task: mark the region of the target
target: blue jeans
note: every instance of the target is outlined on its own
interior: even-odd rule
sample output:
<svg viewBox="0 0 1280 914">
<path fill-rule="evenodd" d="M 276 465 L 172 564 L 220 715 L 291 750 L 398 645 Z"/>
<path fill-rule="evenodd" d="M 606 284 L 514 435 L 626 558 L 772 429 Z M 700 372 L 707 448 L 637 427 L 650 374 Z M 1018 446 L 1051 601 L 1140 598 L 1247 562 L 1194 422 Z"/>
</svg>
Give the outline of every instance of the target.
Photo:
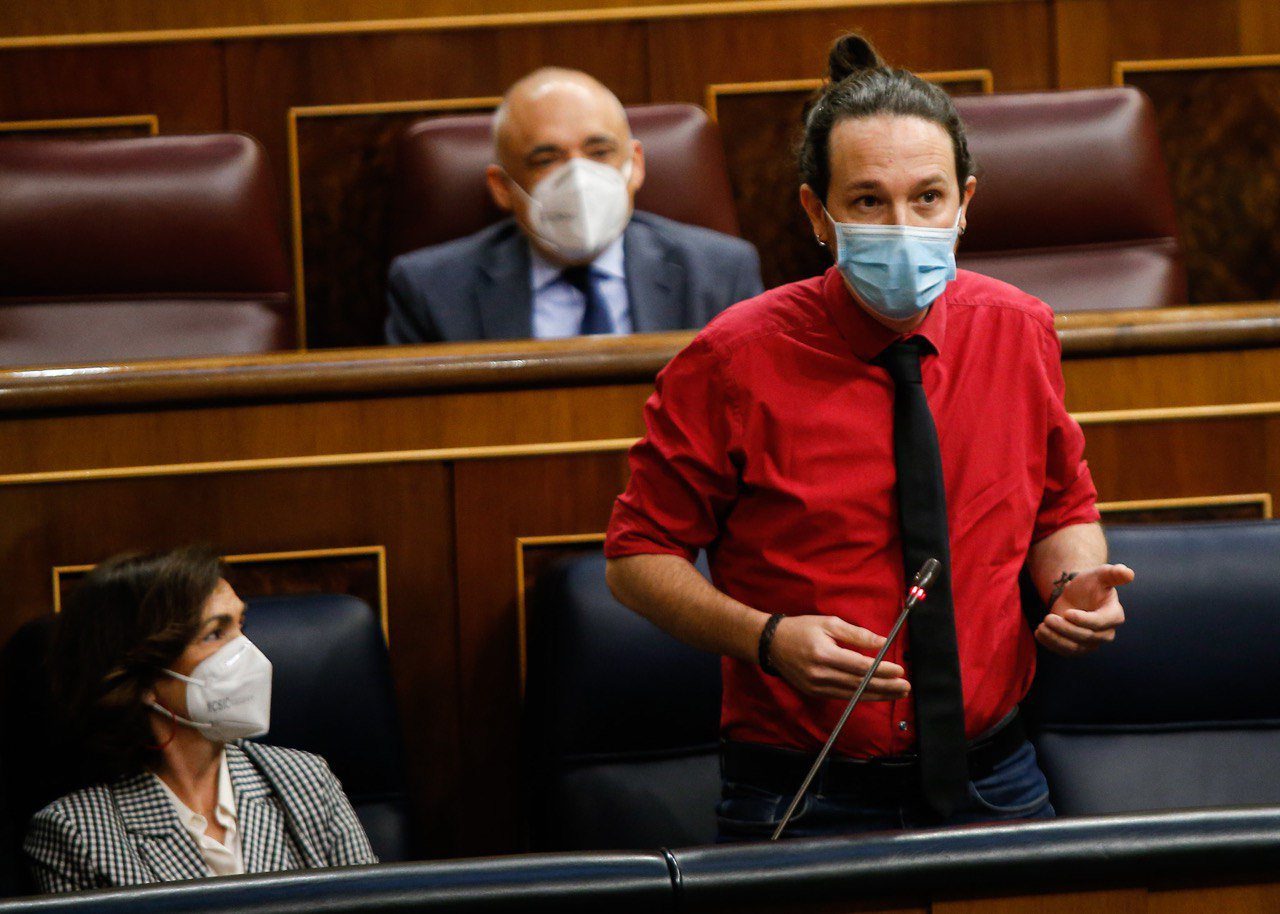
<svg viewBox="0 0 1280 914">
<path fill-rule="evenodd" d="M 876 806 L 810 793 L 802 800 L 783 835 L 790 837 L 811 837 L 1010 820 L 1051 819 L 1055 816 L 1045 778 L 1037 764 L 1035 750 L 1028 741 L 997 765 L 990 775 L 969 783 L 969 803 L 948 818 L 942 820 L 918 799 Z M 790 803 L 792 795 L 781 796 L 751 785 L 722 781 L 722 798 L 717 810 L 720 842 L 768 839 Z"/>
</svg>

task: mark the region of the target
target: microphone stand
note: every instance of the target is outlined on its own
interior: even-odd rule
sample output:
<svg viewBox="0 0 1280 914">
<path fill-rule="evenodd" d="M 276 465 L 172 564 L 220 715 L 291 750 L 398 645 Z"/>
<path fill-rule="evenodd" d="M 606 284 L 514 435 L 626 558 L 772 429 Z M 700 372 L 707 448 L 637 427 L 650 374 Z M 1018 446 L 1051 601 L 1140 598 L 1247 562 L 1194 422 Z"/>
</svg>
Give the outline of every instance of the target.
<svg viewBox="0 0 1280 914">
<path fill-rule="evenodd" d="M 916 575 L 904 601 L 904 607 L 886 639 L 840 717 L 772 835 L 769 841 L 775 841 L 781 836 L 800 802 L 803 798 L 842 730 L 890 647 L 898 635 L 911 610 L 927 596 L 927 589 L 932 583 L 941 565 L 936 559 L 928 558 Z"/>
</svg>

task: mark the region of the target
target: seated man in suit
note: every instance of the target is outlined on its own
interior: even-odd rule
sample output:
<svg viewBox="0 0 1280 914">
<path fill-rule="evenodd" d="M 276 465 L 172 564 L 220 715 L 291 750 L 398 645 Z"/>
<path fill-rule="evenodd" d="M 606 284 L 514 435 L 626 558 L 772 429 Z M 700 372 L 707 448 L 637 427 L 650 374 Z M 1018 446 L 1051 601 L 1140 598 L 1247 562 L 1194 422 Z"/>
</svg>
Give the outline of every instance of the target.
<svg viewBox="0 0 1280 914">
<path fill-rule="evenodd" d="M 497 164 L 488 166 L 486 177 L 493 199 L 513 216 L 465 238 L 411 252 L 394 259 L 389 272 L 387 338 L 393 344 L 482 339 L 552 338 L 588 334 L 618 334 L 700 327 L 728 306 L 762 292 L 757 253 L 747 241 L 633 210 L 634 197 L 646 173 L 641 144 L 632 137 L 623 107 L 611 91 L 584 72 L 541 68 L 512 85 L 494 117 Z"/>
</svg>

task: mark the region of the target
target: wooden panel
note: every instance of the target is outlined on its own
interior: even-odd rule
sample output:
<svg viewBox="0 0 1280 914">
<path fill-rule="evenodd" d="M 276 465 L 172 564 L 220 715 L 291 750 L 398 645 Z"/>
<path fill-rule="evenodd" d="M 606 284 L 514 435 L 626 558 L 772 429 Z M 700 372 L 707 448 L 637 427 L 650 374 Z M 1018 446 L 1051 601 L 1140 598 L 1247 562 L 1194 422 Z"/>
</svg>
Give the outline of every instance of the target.
<svg viewBox="0 0 1280 914">
<path fill-rule="evenodd" d="M 390 232 L 394 144 L 405 128 L 433 113 L 464 114 L 493 110 L 499 98 L 474 100 L 442 100 L 294 109 L 289 151 L 295 231 L 294 258 L 302 278 L 295 290 L 304 312 L 298 326 L 306 327 L 308 347 L 383 344 L 385 280 L 390 258 Z"/>
<path fill-rule="evenodd" d="M 201 475 L 73 481 L 42 485 L 0 485 L 0 514 L 13 521 L 0 526 L 0 555 L 4 556 L 6 603 L 0 618 L 0 641 L 6 641 L 19 624 L 50 609 L 52 567 L 90 562 L 124 550 L 169 548 L 184 542 L 212 542 L 220 551 L 240 554 L 385 544 L 392 665 L 410 765 L 411 792 L 431 853 L 444 853 L 454 846 L 453 830 L 456 820 L 457 710 L 456 623 L 450 560 L 453 548 L 447 509 L 450 499 L 449 469 L 444 464 L 404 464 Z"/>
<path fill-rule="evenodd" d="M 145 410 L 139 413 L 93 413 L 5 421 L 0 441 L 0 467 L 5 473 L 246 458 L 278 458 L 339 453 L 367 453 L 443 447 L 503 446 L 513 444 L 627 438 L 643 433 L 640 407 L 652 391 L 652 380 L 635 384 L 549 392 L 536 390 L 410 398 L 395 397 L 228 407 Z"/>
<path fill-rule="evenodd" d="M 823 76 L 830 41 L 846 31 L 857 30 L 868 36 L 890 63 L 919 71 L 945 71 L 981 68 L 990 70 L 1002 92 L 1051 86 L 1048 7 L 1038 3 L 977 2 L 952 6 L 919 5 L 757 15 L 726 22 L 705 17 L 657 21 L 650 26 L 651 90 L 653 98 L 701 103 L 704 87 L 712 84 L 817 78 Z M 941 41 L 939 35 L 966 35 L 965 41 Z"/>
<path fill-rule="evenodd" d="M 322 593 L 351 595 L 365 601 L 377 615 L 385 636 L 389 630 L 386 594 L 386 553 L 382 546 L 372 546 L 223 556 L 228 580 L 241 598 Z M 53 612 L 57 613 L 80 580 L 94 566 L 90 564 L 53 568 Z"/>
<path fill-rule="evenodd" d="M 473 811 L 461 837 L 463 853 L 518 849 L 522 840 L 517 816 L 519 797 L 515 765 L 518 758 L 521 684 L 520 631 L 516 541 L 522 537 L 594 533 L 605 529 L 614 497 L 625 487 L 628 472 L 624 451 L 615 453 L 469 462 L 455 466 L 456 568 L 460 608 L 459 641 L 464 680 L 461 710 L 463 751 L 463 790 Z"/>
<path fill-rule="evenodd" d="M 1102 501 L 1116 501 L 1255 492 L 1268 492 L 1274 500 L 1280 490 L 1280 465 L 1277 461 L 1276 436 L 1280 423 L 1276 418 L 1242 417 L 1199 421 L 1165 421 L 1133 424 L 1102 421 L 1085 424 L 1087 455 Z"/>
<path fill-rule="evenodd" d="M 471 0 L 257 0 L 220 0 L 216 3 L 171 3 L 152 0 L 13 0 L 0 7 L 0 35 L 70 35 L 100 32 L 131 32 L 155 30 L 265 27 L 307 23 L 376 27 L 379 20 L 418 20 L 419 27 L 429 27 L 436 16 L 499 24 L 535 20 L 625 15 L 634 7 L 662 15 L 665 7 L 678 16 L 691 6 L 701 9 L 784 8 L 822 5 L 801 0 L 760 0 L 744 3 L 739 0 L 643 0 L 643 4 L 632 0 L 486 0 L 482 7 Z M 856 5 L 861 0 L 848 0 L 848 6 Z"/>
<path fill-rule="evenodd" d="M 1060 89 L 1107 85 L 1112 62 L 1117 60 L 1235 54 L 1241 52 L 1240 0 L 1199 0 L 1195 3 L 1169 3 L 1162 0 L 1056 0 L 1053 7 L 1056 54 L 1056 82 Z"/>
<path fill-rule="evenodd" d="M 1118 889 L 1112 890 L 1009 897 L 980 897 L 963 900 L 935 900 L 931 907 L 932 914 L 1147 914 L 1146 893 L 1143 889 Z"/>
<path fill-rule="evenodd" d="M 780 904 L 776 901 L 761 902 L 757 904 L 737 903 L 729 907 L 706 908 L 707 914 L 745 914 L 750 911 L 759 914 L 789 914 L 801 912 L 805 914 L 929 914 L 930 906 L 924 903 L 914 904 L 887 899 L 877 899 L 867 901 L 851 900 L 839 903 L 822 904 L 805 901 Z"/>
<path fill-rule="evenodd" d="M 1154 889 L 1149 894 L 1147 910 L 1150 914 L 1204 914 L 1209 911 L 1218 914 L 1273 914 L 1280 909 L 1280 884 L 1270 883 L 1260 885 L 1170 889 L 1166 890 Z"/>
<path fill-rule="evenodd" d="M 1280 293 L 1280 239 L 1275 230 L 1275 214 L 1280 211 L 1280 59 L 1242 59 L 1239 66 L 1230 61 L 1198 63 L 1192 61 L 1134 65 L 1120 64 L 1119 78 L 1149 94 L 1155 107 L 1161 140 L 1169 167 L 1187 263 L 1191 302 L 1251 300 Z"/>
<path fill-rule="evenodd" d="M 131 115 L 143 112 L 157 116 L 167 132 L 216 131 L 226 129 L 222 48 L 214 43 L 5 51 L 0 57 L 0 120 L 10 121 Z"/>
<path fill-rule="evenodd" d="M 800 179 L 794 154 L 801 138 L 804 111 L 823 82 L 818 79 L 771 83 L 716 84 L 707 88 L 707 106 L 716 118 L 722 133 L 734 196 L 745 238 L 755 244 L 761 255 L 762 278 L 767 288 L 817 275 L 831 265 L 832 255 L 814 242 L 811 226 L 799 202 Z M 992 91 L 990 71 L 974 71 L 926 75 L 956 94 Z"/>
<path fill-rule="evenodd" d="M 1161 406 L 1194 406 L 1239 402 L 1280 400 L 1280 350 L 1257 349 L 1208 353 L 1173 353 L 1155 354 L 1138 359 L 1123 357 L 1065 358 L 1063 364 L 1067 387 L 1066 404 L 1073 411 L 1107 410 Z"/>
</svg>

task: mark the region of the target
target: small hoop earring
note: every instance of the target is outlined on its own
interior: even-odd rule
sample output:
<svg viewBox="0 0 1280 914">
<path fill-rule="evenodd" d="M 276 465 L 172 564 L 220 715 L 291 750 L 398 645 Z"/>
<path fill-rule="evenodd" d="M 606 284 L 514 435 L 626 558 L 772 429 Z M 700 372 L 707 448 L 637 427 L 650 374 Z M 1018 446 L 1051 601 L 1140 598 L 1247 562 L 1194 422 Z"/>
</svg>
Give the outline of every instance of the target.
<svg viewBox="0 0 1280 914">
<path fill-rule="evenodd" d="M 826 249 L 827 243 L 820 237 L 815 235 L 815 240 L 818 245 Z"/>
</svg>

